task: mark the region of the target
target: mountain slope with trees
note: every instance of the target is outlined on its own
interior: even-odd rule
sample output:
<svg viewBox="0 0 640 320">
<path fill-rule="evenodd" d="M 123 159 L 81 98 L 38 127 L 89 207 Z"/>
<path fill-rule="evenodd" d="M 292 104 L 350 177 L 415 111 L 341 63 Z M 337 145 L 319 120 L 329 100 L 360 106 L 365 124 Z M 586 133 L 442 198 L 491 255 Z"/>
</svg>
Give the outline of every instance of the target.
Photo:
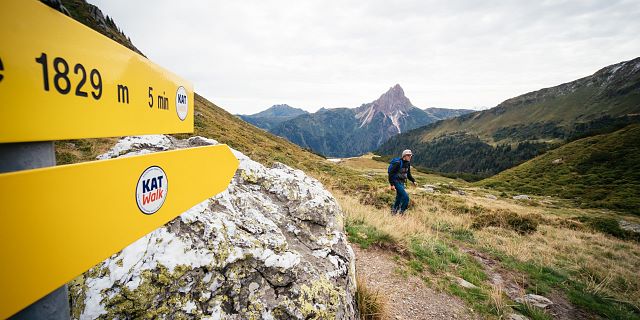
<svg viewBox="0 0 640 320">
<path fill-rule="evenodd" d="M 592 75 L 575 81 L 525 94 L 508 100 L 491 109 L 467 114 L 428 125 L 392 138 L 378 149 L 377 153 L 384 155 L 393 155 L 405 148 L 420 150 L 420 155 L 413 160 L 419 165 L 446 172 L 461 172 L 485 175 L 495 174 L 569 141 L 598 134 L 611 132 L 640 121 L 640 57 L 603 68 Z M 461 159 L 475 159 L 477 164 L 451 167 L 450 163 Z M 469 155 L 469 148 L 486 150 L 481 154 Z"/>
<path fill-rule="evenodd" d="M 598 135 L 574 141 L 488 179 L 483 180 L 479 185 L 503 191 L 512 190 L 529 194 L 554 196 L 574 200 L 582 207 L 600 207 L 631 212 L 640 216 L 640 124 L 634 124 L 612 133 Z"/>
</svg>

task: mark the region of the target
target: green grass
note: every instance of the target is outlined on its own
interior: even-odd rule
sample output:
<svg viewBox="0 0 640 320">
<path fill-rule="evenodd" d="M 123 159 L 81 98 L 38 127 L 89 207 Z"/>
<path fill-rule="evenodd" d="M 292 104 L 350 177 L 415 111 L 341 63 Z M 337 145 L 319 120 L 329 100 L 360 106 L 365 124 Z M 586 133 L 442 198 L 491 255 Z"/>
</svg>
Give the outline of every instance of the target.
<svg viewBox="0 0 640 320">
<path fill-rule="evenodd" d="M 489 305 L 489 296 L 485 290 L 478 288 L 473 288 L 469 289 L 461 287 L 458 285 L 453 283 L 449 283 L 446 287 L 446 291 L 453 295 L 458 296 L 470 305 L 473 311 L 477 312 L 481 314 L 490 315 L 492 314 L 497 315 L 495 310 Z"/>
<path fill-rule="evenodd" d="M 461 251 L 457 248 L 439 240 L 428 240 L 417 237 L 410 240 L 408 247 L 408 252 L 412 259 L 407 262 L 408 267 L 418 273 L 428 271 L 440 279 L 440 286 L 450 293 L 463 299 L 477 312 L 485 314 L 497 315 L 497 310 L 493 309 L 489 300 L 489 290 L 484 284 L 487 280 L 487 276 L 484 271 L 482 266 L 471 257 Z M 465 288 L 461 287 L 453 280 L 445 280 L 448 274 L 459 277 L 477 286 L 477 288 Z"/>
<path fill-rule="evenodd" d="M 554 318 L 544 310 L 528 304 L 517 303 L 513 308 L 518 311 L 523 315 L 527 317 L 532 320 L 551 320 Z"/>
<path fill-rule="evenodd" d="M 358 244 L 361 248 L 366 249 L 372 246 L 375 246 L 383 248 L 396 246 L 397 241 L 390 236 L 390 235 L 380 231 L 373 227 L 365 224 L 359 221 L 353 222 L 348 221 L 345 228 L 350 242 Z"/>
<path fill-rule="evenodd" d="M 528 276 L 528 283 L 527 292 L 536 294 L 547 295 L 554 291 L 561 291 L 565 292 L 570 302 L 574 305 L 592 313 L 597 314 L 608 319 L 640 319 L 640 310 L 635 306 L 629 303 L 614 300 L 608 297 L 588 292 L 586 285 L 576 280 L 571 277 L 570 271 L 562 271 L 557 269 L 528 262 L 524 262 L 518 261 L 502 253 L 494 251 L 492 252 L 501 262 L 504 267 L 522 272 Z M 539 314 L 533 317 L 544 316 Z"/>
</svg>

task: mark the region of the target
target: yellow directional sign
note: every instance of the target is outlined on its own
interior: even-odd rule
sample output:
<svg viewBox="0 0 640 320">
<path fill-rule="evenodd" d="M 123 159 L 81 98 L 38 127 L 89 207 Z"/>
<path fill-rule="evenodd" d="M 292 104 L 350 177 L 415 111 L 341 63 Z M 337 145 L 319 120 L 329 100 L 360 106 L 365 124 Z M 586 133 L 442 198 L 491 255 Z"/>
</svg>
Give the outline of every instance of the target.
<svg viewBox="0 0 640 320">
<path fill-rule="evenodd" d="M 0 319 L 7 318 L 143 236 L 169 221 L 196 204 L 226 189 L 238 165 L 238 161 L 225 144 L 163 152 L 131 157 L 0 174 L 0 210 L 2 214 L 0 225 L 0 254 L 2 258 L 0 265 Z"/>
<path fill-rule="evenodd" d="M 0 38 L 2 42 L 0 49 L 0 143 L 53 140 L 147 134 L 193 132 L 194 98 L 192 84 L 167 71 L 127 48 L 35 0 L 3 0 L 0 4 Z M 176 47 L 181 45 L 180 39 L 164 39 L 175 42 Z"/>
</svg>

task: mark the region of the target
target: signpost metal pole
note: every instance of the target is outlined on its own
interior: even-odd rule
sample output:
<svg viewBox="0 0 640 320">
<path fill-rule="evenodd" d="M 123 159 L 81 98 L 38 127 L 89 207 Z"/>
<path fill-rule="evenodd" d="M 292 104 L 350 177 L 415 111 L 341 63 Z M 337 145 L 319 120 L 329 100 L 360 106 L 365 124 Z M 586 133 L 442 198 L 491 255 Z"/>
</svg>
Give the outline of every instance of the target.
<svg viewBox="0 0 640 320">
<path fill-rule="evenodd" d="M 54 166 L 56 165 L 54 146 L 53 142 L 42 142 L 14 143 L 0 144 L 0 173 Z M 24 319 L 41 319 L 64 320 L 70 319 L 70 311 L 67 286 L 64 285 L 21 311 L 10 318 L 11 320 Z M 13 214 L 8 211 L 3 214 Z"/>
</svg>

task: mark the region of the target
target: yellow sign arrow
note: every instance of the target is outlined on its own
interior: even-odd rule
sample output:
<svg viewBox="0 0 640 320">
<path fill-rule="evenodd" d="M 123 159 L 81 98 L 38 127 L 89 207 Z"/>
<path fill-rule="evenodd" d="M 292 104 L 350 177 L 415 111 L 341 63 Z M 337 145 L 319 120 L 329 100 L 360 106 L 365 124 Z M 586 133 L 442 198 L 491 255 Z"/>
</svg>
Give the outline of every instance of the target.
<svg viewBox="0 0 640 320">
<path fill-rule="evenodd" d="M 0 205 L 2 216 L 0 227 L 0 252 L 2 259 L 0 266 L 0 319 L 7 318 L 143 236 L 164 224 L 198 203 L 226 189 L 238 166 L 238 161 L 225 144 L 162 152 L 145 155 L 0 174 Z"/>
<path fill-rule="evenodd" d="M 54 140 L 148 134 L 193 132 L 193 113 L 194 97 L 192 85 L 185 80 L 167 71 L 127 48 L 37 1 L 3 0 L 0 4 L 0 38 L 2 42 L 0 53 L 4 67 L 0 89 L 0 143 Z M 181 45 L 180 39 L 165 39 L 174 42 L 177 47 Z"/>
</svg>

